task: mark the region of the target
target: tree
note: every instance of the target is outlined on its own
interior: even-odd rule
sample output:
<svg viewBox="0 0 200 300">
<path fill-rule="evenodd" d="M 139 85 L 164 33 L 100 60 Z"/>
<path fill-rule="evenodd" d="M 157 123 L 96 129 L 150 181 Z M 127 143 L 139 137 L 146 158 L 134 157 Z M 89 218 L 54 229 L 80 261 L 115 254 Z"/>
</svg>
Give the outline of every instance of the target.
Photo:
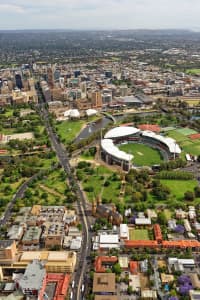
<svg viewBox="0 0 200 300">
<path fill-rule="evenodd" d="M 78 231 L 82 231 L 82 224 L 79 223 L 77 226 L 77 228 L 80 230 Z"/>
<path fill-rule="evenodd" d="M 158 215 L 158 219 L 157 219 L 159 224 L 164 225 L 168 224 L 167 223 L 167 219 L 166 216 L 164 212 L 159 212 Z"/>
<path fill-rule="evenodd" d="M 194 189 L 195 197 L 200 197 L 200 187 L 198 186 L 197 185 Z"/>
<path fill-rule="evenodd" d="M 117 274 L 115 275 L 120 275 L 122 271 L 121 268 L 120 264 L 118 263 L 117 263 L 113 265 L 112 269 L 113 273 Z"/>
<path fill-rule="evenodd" d="M 127 289 L 127 292 L 130 296 L 133 292 L 132 286 L 129 285 Z"/>
<path fill-rule="evenodd" d="M 184 194 L 184 196 L 185 200 L 189 201 L 193 201 L 194 199 L 194 193 L 191 191 L 186 191 Z"/>
</svg>

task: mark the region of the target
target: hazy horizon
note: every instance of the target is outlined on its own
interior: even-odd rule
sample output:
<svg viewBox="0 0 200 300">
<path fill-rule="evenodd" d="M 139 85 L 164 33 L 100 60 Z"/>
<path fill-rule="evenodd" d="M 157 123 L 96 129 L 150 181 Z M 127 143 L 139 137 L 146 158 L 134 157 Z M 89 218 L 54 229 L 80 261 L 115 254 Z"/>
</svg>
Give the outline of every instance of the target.
<svg viewBox="0 0 200 300">
<path fill-rule="evenodd" d="M 40 0 L 39 2 L 34 0 L 0 0 L 0 30 L 52 30 L 54 29 L 59 30 L 140 30 L 144 29 L 157 30 L 167 29 L 200 30 L 200 22 L 199 17 L 200 5 L 200 1 L 196 0 L 105 0 Z"/>
</svg>

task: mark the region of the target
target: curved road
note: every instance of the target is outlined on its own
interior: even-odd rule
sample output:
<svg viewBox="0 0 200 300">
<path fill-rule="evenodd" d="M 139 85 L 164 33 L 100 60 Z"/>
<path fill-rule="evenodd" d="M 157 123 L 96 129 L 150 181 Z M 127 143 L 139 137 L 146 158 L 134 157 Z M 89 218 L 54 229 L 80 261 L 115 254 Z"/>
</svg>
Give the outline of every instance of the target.
<svg viewBox="0 0 200 300">
<path fill-rule="evenodd" d="M 73 296 L 71 300 L 74 299 L 78 300 L 82 299 L 81 288 L 82 284 L 84 284 L 84 275 L 86 272 L 87 263 L 86 262 L 86 256 L 90 256 L 90 252 L 91 248 L 90 245 L 89 226 L 89 222 L 88 218 L 85 213 L 86 209 L 86 200 L 79 184 L 76 180 L 71 170 L 71 166 L 70 166 L 68 154 L 67 152 L 59 141 L 57 136 L 50 124 L 49 119 L 49 115 L 47 110 L 44 104 L 39 104 L 40 113 L 44 120 L 46 129 L 50 139 L 52 147 L 55 151 L 60 162 L 68 177 L 70 185 L 75 188 L 75 192 L 77 197 L 77 205 L 79 212 L 80 218 L 82 219 L 83 231 L 83 241 L 76 273 L 75 274 L 74 279 L 75 283 L 75 287 L 73 292 Z"/>
<path fill-rule="evenodd" d="M 34 175 L 21 185 L 19 189 L 18 189 L 16 193 L 13 197 L 12 199 L 7 206 L 6 210 L 5 211 L 4 215 L 1 221 L 0 222 L 0 226 L 5 225 L 8 220 L 10 217 L 12 213 L 12 211 L 17 199 L 22 198 L 26 189 L 28 188 L 29 183 L 30 183 L 35 179 L 42 173 L 40 172 L 38 172 L 38 173 Z"/>
</svg>

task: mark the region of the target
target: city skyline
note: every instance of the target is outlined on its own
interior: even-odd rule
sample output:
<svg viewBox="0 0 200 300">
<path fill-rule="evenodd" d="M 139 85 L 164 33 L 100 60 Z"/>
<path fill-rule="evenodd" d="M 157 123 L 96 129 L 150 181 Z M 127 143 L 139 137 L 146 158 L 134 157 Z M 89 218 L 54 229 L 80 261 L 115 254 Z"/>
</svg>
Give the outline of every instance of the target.
<svg viewBox="0 0 200 300">
<path fill-rule="evenodd" d="M 53 1 L 41 0 L 39 3 L 32 0 L 28 1 L 22 0 L 0 0 L 0 29 L 4 30 L 8 29 L 78 29 L 132 29 L 192 29 L 199 30 L 200 26 L 198 13 L 200 9 L 200 3 L 196 0 L 173 0 L 155 0 L 151 1 L 147 0 L 109 0 L 105 1 L 95 0 L 63 0 Z"/>
</svg>

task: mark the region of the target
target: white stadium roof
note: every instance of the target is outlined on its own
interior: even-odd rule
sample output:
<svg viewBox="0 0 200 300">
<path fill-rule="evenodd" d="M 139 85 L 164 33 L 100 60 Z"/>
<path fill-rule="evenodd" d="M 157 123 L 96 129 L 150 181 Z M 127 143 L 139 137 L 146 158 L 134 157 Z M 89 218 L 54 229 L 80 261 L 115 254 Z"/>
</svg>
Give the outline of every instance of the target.
<svg viewBox="0 0 200 300">
<path fill-rule="evenodd" d="M 104 138 L 109 139 L 120 137 L 129 136 L 137 133 L 141 131 L 140 130 L 134 127 L 124 126 L 120 126 L 122 127 L 116 127 L 112 129 L 105 134 Z"/>
<path fill-rule="evenodd" d="M 155 132 L 147 131 L 143 131 L 142 134 L 144 136 L 149 137 L 153 139 L 157 140 L 165 144 L 168 148 L 170 152 L 171 153 L 175 153 L 180 154 L 181 152 L 181 150 L 179 146 L 174 139 L 168 137 L 164 137 L 160 135 L 153 133 Z"/>
<path fill-rule="evenodd" d="M 133 155 L 130 155 L 120 150 L 119 149 L 118 147 L 114 145 L 113 140 L 109 139 L 103 139 L 101 142 L 101 146 L 104 151 L 118 159 L 124 160 L 129 162 L 133 159 Z"/>
<path fill-rule="evenodd" d="M 64 112 L 64 117 L 79 118 L 80 116 L 80 114 L 78 110 L 76 109 L 71 109 Z"/>
</svg>

